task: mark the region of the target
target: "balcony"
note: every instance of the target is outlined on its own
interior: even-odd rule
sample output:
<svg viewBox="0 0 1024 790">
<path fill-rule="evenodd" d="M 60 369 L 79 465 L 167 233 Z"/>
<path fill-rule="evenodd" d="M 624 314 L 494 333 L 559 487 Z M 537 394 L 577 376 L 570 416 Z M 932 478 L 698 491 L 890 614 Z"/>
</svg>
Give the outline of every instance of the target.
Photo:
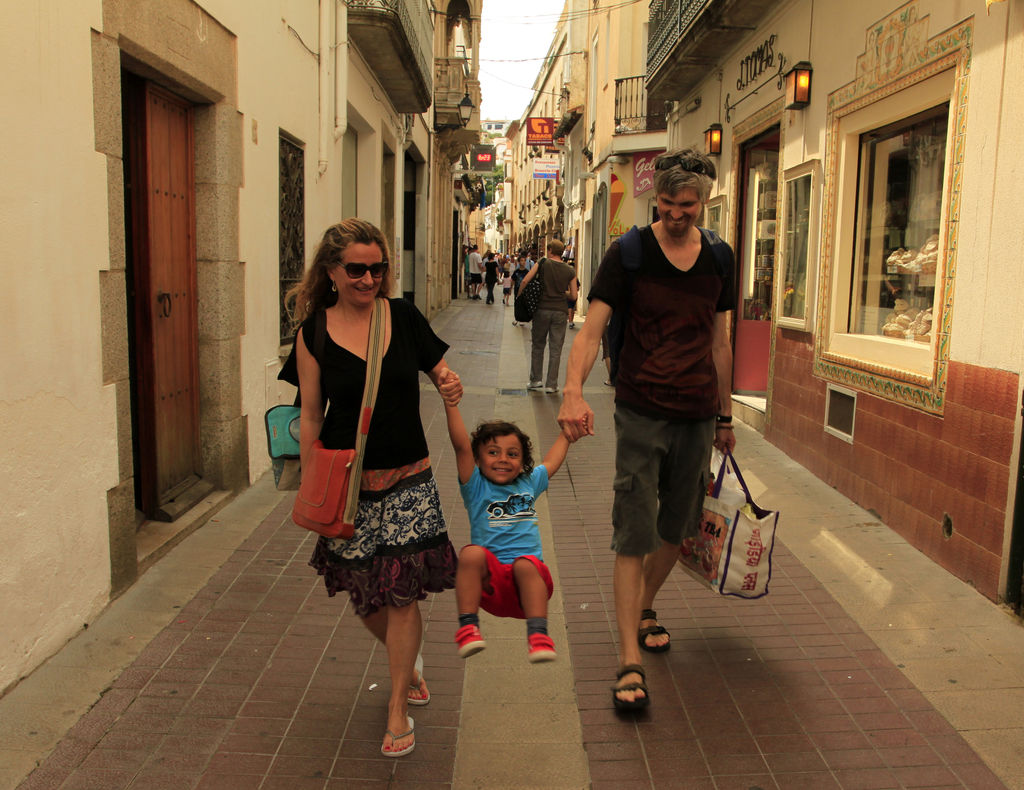
<svg viewBox="0 0 1024 790">
<path fill-rule="evenodd" d="M 662 131 L 667 129 L 666 117 L 662 107 L 661 111 L 649 107 L 644 75 L 615 80 L 615 134 L 623 134 Z"/>
<path fill-rule="evenodd" d="M 452 162 L 456 157 L 468 152 L 471 145 L 479 142 L 481 91 L 479 80 L 470 77 L 470 60 L 464 57 L 434 58 L 434 127 L 441 137 L 440 142 L 444 153 Z M 469 121 L 465 127 L 460 125 L 458 105 L 468 93 L 474 107 Z"/>
<path fill-rule="evenodd" d="M 649 31 L 646 80 L 648 99 L 652 106 L 657 106 L 660 102 L 685 98 L 708 74 L 710 69 L 718 65 L 722 56 L 751 32 L 779 6 L 777 0 L 651 0 L 649 7 Z"/>
<path fill-rule="evenodd" d="M 396 111 L 400 113 L 422 113 L 430 106 L 432 97 L 431 62 L 433 34 L 432 23 L 425 3 L 402 0 L 348 0 L 348 34 L 378 78 Z"/>
</svg>

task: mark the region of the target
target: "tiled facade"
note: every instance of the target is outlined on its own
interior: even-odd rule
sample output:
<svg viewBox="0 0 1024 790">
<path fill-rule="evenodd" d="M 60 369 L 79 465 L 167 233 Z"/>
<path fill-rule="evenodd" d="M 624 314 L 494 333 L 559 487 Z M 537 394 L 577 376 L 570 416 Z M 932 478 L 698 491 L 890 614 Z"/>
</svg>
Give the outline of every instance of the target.
<svg viewBox="0 0 1024 790">
<path fill-rule="evenodd" d="M 945 414 L 940 417 L 865 393 L 858 394 L 854 443 L 848 443 L 823 431 L 827 383 L 809 375 L 813 351 L 805 334 L 780 329 L 775 348 L 772 411 L 766 438 L 863 507 L 878 513 L 881 519 L 936 562 L 971 583 L 991 599 L 998 596 L 1008 486 L 1013 477 L 1011 463 L 1019 377 L 1014 373 L 954 362 L 950 364 Z M 943 535 L 943 519 L 947 513 L 952 522 L 952 536 Z"/>
</svg>

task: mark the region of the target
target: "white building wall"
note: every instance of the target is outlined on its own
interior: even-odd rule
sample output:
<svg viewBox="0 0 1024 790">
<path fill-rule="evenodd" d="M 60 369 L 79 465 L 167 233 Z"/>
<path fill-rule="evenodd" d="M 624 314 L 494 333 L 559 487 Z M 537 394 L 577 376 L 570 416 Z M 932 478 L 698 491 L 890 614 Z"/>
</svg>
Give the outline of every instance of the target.
<svg viewBox="0 0 1024 790">
<path fill-rule="evenodd" d="M 0 430 L 5 446 L 0 458 L 3 504 L 0 513 L 0 540 L 5 550 L 0 568 L 0 691 L 18 679 L 89 622 L 106 603 L 110 584 L 106 491 L 118 482 L 114 392 L 102 380 L 99 273 L 109 266 L 106 159 L 94 146 L 90 28 L 101 27 L 100 1 L 60 5 L 25 3 L 7 5 L 0 31 L 0 63 L 6 76 L 0 89 L 5 121 L 0 126 L 0 236 L 3 240 L 0 328 L 5 339 L 0 378 Z"/>
<path fill-rule="evenodd" d="M 103 316 L 126 308 L 101 303 L 100 277 L 125 251 L 111 248 L 123 237 L 124 215 L 107 209 L 111 183 L 120 183 L 120 162 L 96 149 L 99 136 L 118 139 L 121 129 L 98 129 L 93 80 L 104 79 L 107 94 L 121 79 L 116 67 L 97 71 L 94 41 L 105 30 L 103 0 L 85 0 L 68 4 L 23 3 L 7 6 L 0 32 L 0 62 L 9 76 L 0 90 L 6 117 L 0 128 L 0 224 L 4 289 L 0 322 L 6 341 L 0 360 L 0 425 L 6 448 L 0 459 L 0 538 L 6 550 L 0 569 L 0 693 L 41 663 L 101 611 L 111 596 L 110 517 L 107 492 L 121 483 L 117 426 L 131 418 L 118 412 L 113 385 L 104 382 Z M 335 140 L 334 13 L 344 6 L 331 0 L 329 47 L 331 52 L 328 149 L 321 153 L 317 50 L 321 47 L 319 1 L 279 0 L 271 13 L 255 13 L 249 0 L 204 0 L 200 7 L 234 36 L 237 97 L 227 97 L 238 108 L 242 167 L 237 217 L 221 218 L 227 228 L 237 220 L 239 260 L 244 273 L 244 330 L 240 344 L 241 412 L 248 417 L 248 480 L 253 481 L 269 468 L 262 415 L 271 404 L 291 401 L 294 390 L 275 381 L 279 366 L 278 258 L 279 134 L 282 130 L 305 147 L 306 262 L 326 227 L 341 219 L 342 173 L 341 140 Z M 395 155 L 395 234 L 402 235 L 404 124 L 361 56 L 351 47 L 345 95 L 351 127 L 359 133 L 358 213 L 377 224 L 381 221 L 381 154 L 386 139 Z M 419 151 L 431 150 L 427 128 L 418 120 L 412 137 Z M 178 35 L 204 37 L 204 17 L 199 12 L 195 29 L 174 29 Z M 431 231 L 424 230 L 417 248 L 426 250 Z M 450 229 L 450 210 L 436 221 Z M 319 159 L 327 159 L 327 171 L 318 175 Z"/>
</svg>

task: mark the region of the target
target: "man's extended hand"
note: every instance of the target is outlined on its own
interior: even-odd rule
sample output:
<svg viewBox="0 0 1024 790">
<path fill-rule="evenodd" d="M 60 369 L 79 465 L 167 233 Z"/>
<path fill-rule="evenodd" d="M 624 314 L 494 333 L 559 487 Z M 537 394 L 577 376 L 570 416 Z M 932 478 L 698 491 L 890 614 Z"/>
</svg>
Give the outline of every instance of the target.
<svg viewBox="0 0 1024 790">
<path fill-rule="evenodd" d="M 594 435 L 594 413 L 582 396 L 571 393 L 564 393 L 557 420 L 563 434 L 569 442 L 574 442 L 583 436 Z"/>
</svg>

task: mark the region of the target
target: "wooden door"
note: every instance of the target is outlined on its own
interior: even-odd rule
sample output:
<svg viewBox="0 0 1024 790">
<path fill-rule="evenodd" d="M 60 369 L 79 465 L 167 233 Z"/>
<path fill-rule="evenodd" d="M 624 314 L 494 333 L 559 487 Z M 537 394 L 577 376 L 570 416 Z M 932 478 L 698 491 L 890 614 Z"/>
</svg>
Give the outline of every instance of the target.
<svg viewBox="0 0 1024 790">
<path fill-rule="evenodd" d="M 126 130 L 131 246 L 131 277 L 135 334 L 134 351 L 137 462 L 139 508 L 153 518 L 158 508 L 196 481 L 199 467 L 197 359 L 197 317 L 192 118 L 191 107 L 186 101 L 150 83 L 136 80 L 126 82 Z"/>
</svg>

